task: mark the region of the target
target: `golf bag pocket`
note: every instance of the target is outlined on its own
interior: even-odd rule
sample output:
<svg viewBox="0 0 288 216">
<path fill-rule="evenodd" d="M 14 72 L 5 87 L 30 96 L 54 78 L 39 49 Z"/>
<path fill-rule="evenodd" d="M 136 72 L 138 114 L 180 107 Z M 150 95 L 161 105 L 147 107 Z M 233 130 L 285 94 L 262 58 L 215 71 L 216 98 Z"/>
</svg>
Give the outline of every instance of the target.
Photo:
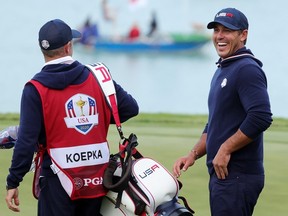
<svg viewBox="0 0 288 216">
<path fill-rule="evenodd" d="M 127 209 L 127 207 L 121 204 L 119 207 L 120 208 L 115 208 L 115 200 L 117 196 L 117 194 L 115 194 L 115 192 L 110 191 L 103 199 L 100 212 L 103 216 L 128 216 L 135 215 L 135 214 Z"/>
<path fill-rule="evenodd" d="M 119 194 L 115 192 L 111 191 L 108 192 L 106 196 L 110 201 L 114 203 L 114 206 L 112 206 L 116 209 L 118 208 L 127 213 L 127 214 L 124 215 L 143 215 L 143 213 L 145 213 L 146 202 L 145 204 L 142 199 L 135 194 L 135 193 L 130 190 L 130 187 L 127 187 L 122 193 L 121 199 L 121 203 L 119 204 L 117 208 L 115 208 L 117 201 L 118 196 Z M 104 209 L 108 208 L 104 206 L 102 202 L 103 209 Z"/>
<path fill-rule="evenodd" d="M 179 187 L 177 179 L 163 166 L 161 164 L 150 158 L 143 157 L 134 161 L 132 165 L 132 179 L 129 183 L 129 186 L 133 193 L 134 193 L 144 201 L 146 205 L 146 211 L 151 214 L 155 212 L 157 207 L 164 203 L 168 202 L 172 200 L 176 197 L 179 191 Z"/>
</svg>

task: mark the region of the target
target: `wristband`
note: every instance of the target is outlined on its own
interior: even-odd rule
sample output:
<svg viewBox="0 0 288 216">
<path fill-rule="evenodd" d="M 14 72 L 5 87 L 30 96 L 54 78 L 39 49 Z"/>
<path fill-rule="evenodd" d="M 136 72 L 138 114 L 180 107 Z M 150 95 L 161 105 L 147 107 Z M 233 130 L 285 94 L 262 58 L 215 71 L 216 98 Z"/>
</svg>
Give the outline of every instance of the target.
<svg viewBox="0 0 288 216">
<path fill-rule="evenodd" d="M 193 152 L 195 155 L 197 160 L 199 157 L 199 155 L 197 151 L 193 149 L 190 151 Z"/>
</svg>

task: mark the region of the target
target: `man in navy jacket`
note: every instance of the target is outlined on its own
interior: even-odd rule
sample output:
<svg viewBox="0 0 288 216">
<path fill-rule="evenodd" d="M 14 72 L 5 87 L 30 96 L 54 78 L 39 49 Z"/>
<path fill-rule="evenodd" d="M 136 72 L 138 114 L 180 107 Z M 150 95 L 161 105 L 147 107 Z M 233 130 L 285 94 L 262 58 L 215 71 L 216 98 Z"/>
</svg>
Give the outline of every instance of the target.
<svg viewBox="0 0 288 216">
<path fill-rule="evenodd" d="M 253 214 L 254 207 L 261 192 L 264 186 L 263 147 L 263 132 L 269 127 L 272 122 L 272 114 L 270 110 L 270 103 L 267 91 L 267 82 L 266 77 L 262 69 L 262 63 L 254 57 L 253 53 L 245 47 L 248 34 L 248 21 L 245 15 L 235 8 L 226 8 L 217 13 L 213 21 L 208 24 L 207 29 L 214 29 L 212 40 L 220 58 L 217 64 L 218 67 L 212 79 L 210 89 L 208 100 L 209 113 L 208 122 L 198 142 L 187 156 L 179 158 L 175 163 L 172 171 L 177 178 L 181 175 L 181 170 L 186 171 L 188 167 L 193 165 L 197 159 L 207 154 L 207 165 L 210 176 L 209 188 L 210 194 L 210 201 L 211 215 L 216 216 L 249 216 Z"/>
<path fill-rule="evenodd" d="M 67 24 L 60 20 L 56 19 L 48 22 L 39 30 L 39 44 L 45 60 L 45 64 L 41 71 L 35 75 L 32 79 L 34 83 L 38 83 L 41 88 L 53 93 L 61 101 L 61 94 L 68 88 L 76 92 L 75 87 L 82 89 L 83 84 L 90 80 L 90 83 L 98 83 L 92 80 L 90 70 L 82 64 L 72 58 L 73 50 L 72 38 L 80 38 L 81 34 L 77 30 L 72 30 Z M 29 171 L 34 154 L 37 149 L 38 144 L 44 144 L 44 149 L 47 142 L 47 138 L 52 135 L 47 134 L 46 122 L 54 121 L 54 119 L 46 119 L 44 115 L 47 109 L 44 105 L 42 101 L 45 95 L 34 86 L 30 81 L 25 86 L 22 94 L 21 105 L 20 122 L 17 143 L 16 141 L 12 162 L 7 179 L 7 192 L 6 201 L 8 208 L 14 211 L 20 211 L 19 206 L 18 187 L 24 176 Z M 38 215 L 56 216 L 87 215 L 100 215 L 101 198 L 85 199 L 76 200 L 72 201 L 62 188 L 57 177 L 50 168 L 51 164 L 51 159 L 46 150 L 43 159 L 40 184 L 41 190 L 38 202 Z M 106 99 L 103 94 L 97 98 L 94 93 L 95 101 L 93 98 L 94 87 L 100 89 L 97 84 L 88 88 L 83 88 L 91 92 L 92 97 L 89 97 L 89 106 L 94 109 L 98 109 L 98 114 L 95 115 L 100 121 L 93 126 L 103 133 L 102 138 L 108 131 L 107 125 L 110 123 L 115 123 L 112 115 L 111 109 L 107 109 Z M 137 103 L 133 97 L 129 94 L 119 85 L 113 81 L 115 87 L 120 120 L 121 123 L 138 114 L 139 110 Z M 63 112 L 70 112 L 73 104 L 68 103 L 55 106 L 56 111 L 60 106 L 59 115 Z M 59 133 L 63 131 L 76 134 L 76 129 L 61 126 Z M 81 139 L 80 135 L 85 139 L 85 135 L 78 133 L 77 137 Z M 50 102 L 54 104 L 54 99 L 50 97 Z M 61 124 L 56 124 L 52 126 L 56 128 Z M 59 119 L 64 122 L 64 115 Z M 79 131 L 86 134 L 88 131 Z M 94 133 L 93 137 L 99 135 Z M 46 107 L 51 104 L 45 104 Z"/>
</svg>

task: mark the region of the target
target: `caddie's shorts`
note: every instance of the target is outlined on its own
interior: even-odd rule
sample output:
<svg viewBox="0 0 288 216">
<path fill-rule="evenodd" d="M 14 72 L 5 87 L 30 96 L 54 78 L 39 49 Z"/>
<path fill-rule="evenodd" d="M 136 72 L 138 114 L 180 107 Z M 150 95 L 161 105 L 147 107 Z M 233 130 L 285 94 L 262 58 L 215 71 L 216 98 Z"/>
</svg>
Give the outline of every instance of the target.
<svg viewBox="0 0 288 216">
<path fill-rule="evenodd" d="M 218 179 L 215 173 L 210 176 L 209 188 L 210 192 L 210 208 L 212 216 L 251 216 L 253 213 L 254 207 L 261 192 L 264 186 L 264 181 L 265 177 L 264 174 L 260 175 L 256 175 L 237 173 L 229 173 L 228 177 L 224 180 Z"/>
<path fill-rule="evenodd" d="M 41 176 L 39 184 L 40 183 L 41 192 L 38 201 L 38 216 L 92 216 L 90 215 L 97 216 L 101 216 L 100 211 L 101 203 L 103 198 L 89 199 L 81 199 L 72 201 L 63 188 L 56 174 L 52 176 L 42 177 Z"/>
</svg>

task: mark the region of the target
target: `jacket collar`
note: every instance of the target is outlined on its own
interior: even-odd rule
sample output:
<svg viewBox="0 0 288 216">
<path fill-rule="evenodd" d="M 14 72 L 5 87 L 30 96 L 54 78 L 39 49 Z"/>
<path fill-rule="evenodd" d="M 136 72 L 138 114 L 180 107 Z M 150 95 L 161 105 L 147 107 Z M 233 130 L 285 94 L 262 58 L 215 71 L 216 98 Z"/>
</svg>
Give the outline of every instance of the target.
<svg viewBox="0 0 288 216">
<path fill-rule="evenodd" d="M 226 65 L 239 59 L 246 58 L 250 58 L 254 59 L 261 67 L 263 65 L 261 61 L 256 58 L 250 50 L 245 47 L 242 48 L 238 50 L 232 55 L 224 59 L 220 58 L 219 59 L 216 63 L 217 67 L 221 67 Z"/>
</svg>

